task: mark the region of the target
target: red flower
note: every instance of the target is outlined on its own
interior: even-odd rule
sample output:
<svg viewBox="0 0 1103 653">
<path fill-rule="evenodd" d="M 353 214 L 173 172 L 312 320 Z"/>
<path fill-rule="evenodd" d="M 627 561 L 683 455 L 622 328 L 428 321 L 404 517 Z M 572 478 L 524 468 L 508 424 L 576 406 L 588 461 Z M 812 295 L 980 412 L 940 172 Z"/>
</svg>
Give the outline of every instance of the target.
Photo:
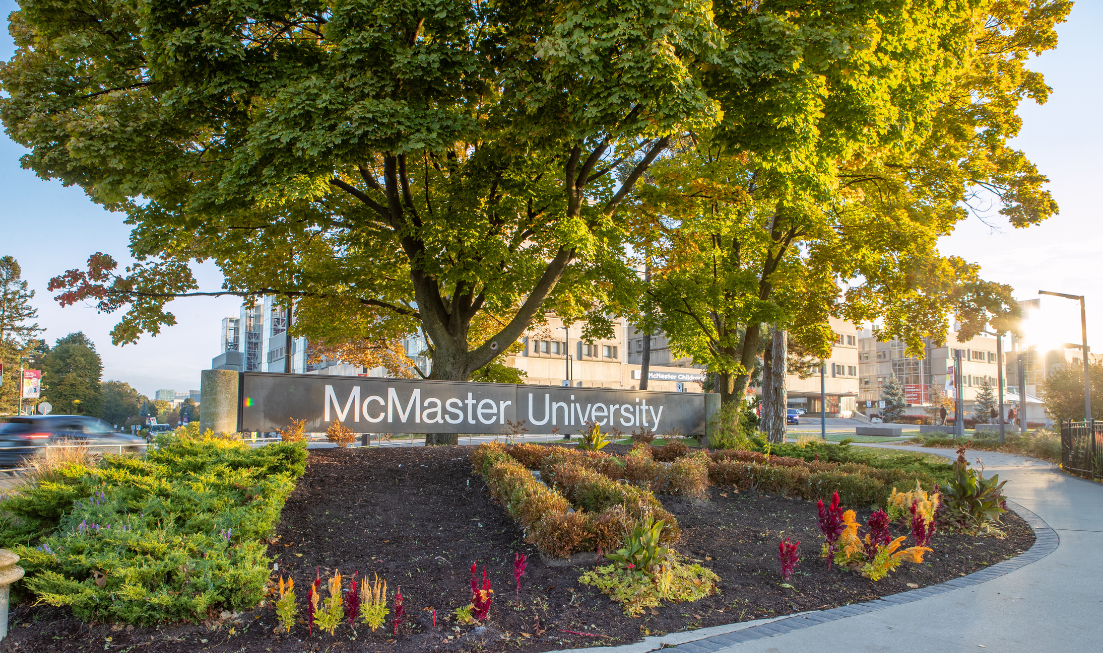
<svg viewBox="0 0 1103 653">
<path fill-rule="evenodd" d="M 800 542 L 792 543 L 787 539 L 779 541 L 779 561 L 781 565 L 781 575 L 784 581 L 788 582 L 799 561 L 799 546 Z"/>
</svg>

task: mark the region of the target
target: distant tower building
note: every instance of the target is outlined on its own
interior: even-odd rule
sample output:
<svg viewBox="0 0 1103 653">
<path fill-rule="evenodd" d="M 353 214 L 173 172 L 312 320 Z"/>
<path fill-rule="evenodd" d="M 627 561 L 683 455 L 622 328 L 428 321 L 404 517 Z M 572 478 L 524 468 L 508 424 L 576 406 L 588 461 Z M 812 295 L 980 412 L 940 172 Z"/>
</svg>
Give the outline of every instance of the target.
<svg viewBox="0 0 1103 653">
<path fill-rule="evenodd" d="M 155 400 L 161 401 L 165 401 L 171 403 L 175 401 L 176 397 L 176 391 L 172 389 L 158 389 L 155 394 Z"/>
</svg>

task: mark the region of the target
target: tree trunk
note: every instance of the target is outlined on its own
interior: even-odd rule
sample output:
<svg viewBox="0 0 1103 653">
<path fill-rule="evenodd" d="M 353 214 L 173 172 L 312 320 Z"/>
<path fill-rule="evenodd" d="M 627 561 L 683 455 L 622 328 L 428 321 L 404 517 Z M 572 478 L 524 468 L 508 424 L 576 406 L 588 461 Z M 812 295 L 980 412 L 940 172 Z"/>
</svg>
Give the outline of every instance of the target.
<svg viewBox="0 0 1103 653">
<path fill-rule="evenodd" d="M 744 371 L 734 377 L 730 393 L 732 397 L 744 398 L 749 382 L 751 373 L 754 369 L 759 349 L 762 343 L 761 324 L 747 325 L 743 341 L 740 362 Z"/>
<path fill-rule="evenodd" d="M 787 367 L 787 332 L 774 326 L 770 345 L 767 349 L 772 360 L 772 364 L 769 374 L 764 374 L 764 397 L 767 393 L 765 388 L 769 388 L 769 402 L 763 406 L 763 417 L 769 415 L 767 435 L 769 441 L 775 443 L 784 443 L 786 434 L 787 392 L 785 384 Z"/>
<path fill-rule="evenodd" d="M 773 348 L 768 345 L 763 352 L 762 385 L 760 404 L 760 416 L 759 429 L 769 440 L 774 430 L 774 415 L 770 408 L 773 403 L 773 386 L 771 382 L 774 365 Z"/>
<path fill-rule="evenodd" d="M 458 445 L 458 434 L 452 433 L 435 433 L 433 434 L 426 434 L 426 438 L 425 442 L 426 446 L 453 445 Z"/>
<path fill-rule="evenodd" d="M 640 390 L 648 390 L 651 344 L 651 333 L 649 329 L 644 335 L 642 356 L 641 357 L 641 378 L 639 386 Z M 649 285 L 650 279 L 650 267 L 649 263 L 645 267 L 645 283 Z"/>
</svg>

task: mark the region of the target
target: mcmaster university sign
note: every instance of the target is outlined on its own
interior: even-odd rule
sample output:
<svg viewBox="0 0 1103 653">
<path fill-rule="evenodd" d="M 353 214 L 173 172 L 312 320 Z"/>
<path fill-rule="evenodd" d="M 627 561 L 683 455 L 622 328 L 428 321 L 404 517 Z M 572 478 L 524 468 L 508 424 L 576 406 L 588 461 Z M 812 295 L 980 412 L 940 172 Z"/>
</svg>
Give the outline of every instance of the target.
<svg viewBox="0 0 1103 653">
<path fill-rule="evenodd" d="M 470 433 L 503 434 L 511 431 L 510 423 L 521 423 L 531 433 L 580 433 L 588 422 L 595 422 L 605 430 L 616 428 L 627 433 L 642 427 L 660 434 L 678 432 L 686 435 L 705 434 L 705 400 L 703 394 L 526 385 L 262 373 L 240 373 L 239 431 L 268 432 L 288 426 L 292 418 L 307 420 L 306 431 L 321 432 L 337 420 L 356 433 Z"/>
</svg>

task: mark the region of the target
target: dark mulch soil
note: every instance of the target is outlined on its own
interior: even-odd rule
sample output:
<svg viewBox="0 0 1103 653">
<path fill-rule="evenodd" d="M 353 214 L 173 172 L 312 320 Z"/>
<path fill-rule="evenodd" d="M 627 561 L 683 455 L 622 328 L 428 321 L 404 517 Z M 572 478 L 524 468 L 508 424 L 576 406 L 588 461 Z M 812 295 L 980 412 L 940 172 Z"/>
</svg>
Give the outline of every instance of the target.
<svg viewBox="0 0 1103 653">
<path fill-rule="evenodd" d="M 308 469 L 285 507 L 270 554 L 279 559 L 280 571 L 294 577 L 302 611 L 316 565 L 324 577 L 339 569 L 347 579 L 353 572 L 378 574 L 388 581 L 391 593 L 400 585 L 410 617 L 395 638 L 389 619 L 385 630 L 373 633 L 365 626 L 342 626 L 335 636 L 308 632 L 302 624 L 289 635 L 274 633 L 275 615 L 269 604 L 245 614 L 213 616 L 208 623 L 155 628 L 83 625 L 65 609 L 19 606 L 12 613 L 10 635 L 0 645 L 0 651 L 85 651 L 91 648 L 114 651 L 219 652 L 505 650 L 545 651 L 560 648 L 634 642 L 643 636 L 827 608 L 869 600 L 961 576 L 1028 550 L 1034 539 L 1031 529 L 1015 515 L 1005 517 L 1005 540 L 939 533 L 924 565 L 905 563 L 890 577 L 877 583 L 836 567 L 829 572 L 821 558 L 815 505 L 782 497 L 712 488 L 708 503 L 661 496 L 684 530 L 680 552 L 703 563 L 721 576 L 721 593 L 695 603 L 669 604 L 639 618 L 629 618 L 605 596 L 577 582 L 578 568 L 547 566 L 524 540 L 521 530 L 487 495 L 480 478 L 471 473 L 468 447 L 311 450 Z M 448 615 L 469 600 L 470 563 L 476 560 L 488 569 L 496 597 L 486 628 L 456 627 Z M 802 560 L 789 589 L 781 587 L 777 558 L 779 539 L 801 540 Z M 516 550 L 532 556 L 521 586 L 522 608 L 516 608 L 511 563 Z"/>
</svg>

